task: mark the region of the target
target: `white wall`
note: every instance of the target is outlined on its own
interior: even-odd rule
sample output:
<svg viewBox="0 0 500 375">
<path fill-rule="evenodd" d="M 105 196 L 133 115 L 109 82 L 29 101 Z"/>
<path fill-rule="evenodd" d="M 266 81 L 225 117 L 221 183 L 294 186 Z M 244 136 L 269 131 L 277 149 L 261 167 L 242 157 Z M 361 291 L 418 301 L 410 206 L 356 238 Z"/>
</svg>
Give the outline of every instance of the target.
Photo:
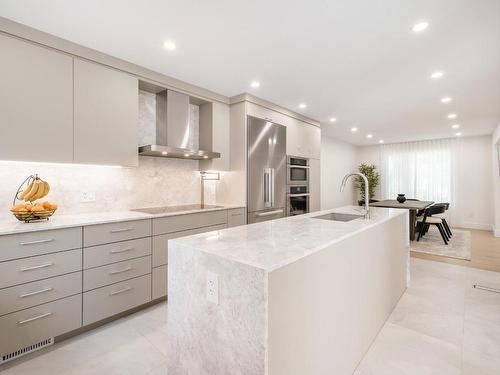
<svg viewBox="0 0 500 375">
<path fill-rule="evenodd" d="M 494 201 L 494 228 L 495 236 L 500 237 L 500 169 L 499 160 L 500 156 L 498 154 L 497 147 L 500 147 L 500 122 L 493 134 L 492 141 L 492 150 L 493 164 L 492 162 L 493 172 L 492 174 L 493 178 L 493 184 L 492 182 Z"/>
<path fill-rule="evenodd" d="M 321 209 L 327 209 L 355 203 L 356 198 L 354 190 L 352 186 L 352 181 L 350 181 L 344 192 L 340 193 L 339 188 L 344 175 L 357 170 L 357 147 L 345 142 L 326 136 L 322 136 L 321 143 Z"/>
<path fill-rule="evenodd" d="M 457 161 L 458 172 L 456 185 L 457 185 L 456 207 L 453 225 L 462 227 L 491 230 L 493 225 L 494 208 L 492 203 L 493 195 L 492 188 L 493 184 L 491 172 L 492 168 L 492 149 L 491 145 L 492 141 L 492 137 L 488 135 L 487 136 L 469 137 L 464 137 L 459 140 L 459 157 Z M 359 147 L 357 163 L 368 163 L 377 165 L 379 167 L 381 162 L 380 149 L 380 145 L 373 146 Z M 387 199 L 395 197 L 382 197 L 379 188 L 375 198 Z M 498 225 L 500 229 L 500 207 L 499 210 Z M 497 136 L 500 137 L 500 129 Z"/>
</svg>

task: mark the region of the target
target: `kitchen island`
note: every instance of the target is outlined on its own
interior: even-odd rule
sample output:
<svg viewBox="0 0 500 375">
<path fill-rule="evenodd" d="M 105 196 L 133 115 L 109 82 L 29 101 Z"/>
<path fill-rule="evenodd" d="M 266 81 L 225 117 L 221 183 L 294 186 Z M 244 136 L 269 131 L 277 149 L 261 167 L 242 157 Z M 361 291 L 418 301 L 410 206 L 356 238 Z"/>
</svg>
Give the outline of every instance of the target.
<svg viewBox="0 0 500 375">
<path fill-rule="evenodd" d="M 350 221 L 328 220 L 334 212 L 338 220 L 349 219 L 344 214 L 359 214 L 359 206 L 341 208 L 244 226 L 171 240 L 169 244 L 168 271 L 168 301 L 169 353 L 168 372 L 174 374 L 245 374 L 260 375 L 351 374 L 364 355 L 406 288 L 409 250 L 408 227 L 408 211 L 373 207 L 369 221 L 359 217 Z"/>
</svg>

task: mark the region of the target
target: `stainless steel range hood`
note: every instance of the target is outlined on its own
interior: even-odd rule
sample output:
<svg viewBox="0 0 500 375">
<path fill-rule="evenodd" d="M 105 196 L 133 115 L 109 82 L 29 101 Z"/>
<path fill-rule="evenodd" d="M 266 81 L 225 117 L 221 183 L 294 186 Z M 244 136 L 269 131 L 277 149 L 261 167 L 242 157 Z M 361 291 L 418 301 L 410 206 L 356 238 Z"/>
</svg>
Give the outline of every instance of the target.
<svg viewBox="0 0 500 375">
<path fill-rule="evenodd" d="M 156 144 L 146 145 L 139 147 L 139 155 L 172 158 L 199 160 L 220 158 L 220 153 L 206 150 L 201 150 L 194 146 L 198 145 L 194 138 L 197 135 L 190 122 L 190 99 L 188 95 L 169 90 L 165 90 L 156 94 Z"/>
</svg>

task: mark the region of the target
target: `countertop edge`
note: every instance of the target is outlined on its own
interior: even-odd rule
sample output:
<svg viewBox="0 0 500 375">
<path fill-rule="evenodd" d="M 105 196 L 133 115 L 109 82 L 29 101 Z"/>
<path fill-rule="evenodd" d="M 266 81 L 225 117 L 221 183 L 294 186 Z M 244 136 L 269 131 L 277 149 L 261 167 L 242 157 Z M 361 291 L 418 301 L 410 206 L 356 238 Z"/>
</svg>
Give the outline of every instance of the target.
<svg viewBox="0 0 500 375">
<path fill-rule="evenodd" d="M 12 221 L 6 218 L 0 221 L 0 236 L 60 229 L 105 224 L 138 220 L 145 220 L 159 218 L 185 215 L 206 212 L 220 211 L 241 208 L 245 208 L 245 206 L 235 205 L 222 205 L 220 207 L 205 209 L 198 209 L 175 212 L 158 214 L 150 214 L 126 210 L 127 211 L 85 213 L 72 215 L 65 215 L 55 216 L 47 221 L 40 222 L 26 223 L 18 221 L 12 215 Z"/>
</svg>

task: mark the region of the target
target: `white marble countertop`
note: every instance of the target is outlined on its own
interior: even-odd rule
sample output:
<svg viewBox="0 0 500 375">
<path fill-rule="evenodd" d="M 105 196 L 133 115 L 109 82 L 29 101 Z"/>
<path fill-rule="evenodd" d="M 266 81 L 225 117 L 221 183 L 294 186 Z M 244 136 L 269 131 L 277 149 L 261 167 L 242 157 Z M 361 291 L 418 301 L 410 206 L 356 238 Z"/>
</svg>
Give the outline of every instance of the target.
<svg viewBox="0 0 500 375">
<path fill-rule="evenodd" d="M 368 221 L 361 218 L 347 222 L 333 221 L 313 218 L 313 217 L 333 212 L 343 213 L 360 214 L 360 206 L 346 206 L 344 207 L 316 212 L 304 215 L 290 217 L 216 231 L 170 240 L 174 244 L 178 244 L 222 257 L 229 260 L 246 264 L 263 269 L 269 272 L 282 267 L 318 251 L 344 239 L 401 215 L 409 215 L 407 210 L 371 207 L 371 216 Z"/>
<path fill-rule="evenodd" d="M 228 205 L 221 205 L 220 207 L 201 209 L 197 209 L 157 214 L 149 214 L 140 212 L 123 210 L 122 211 L 87 213 L 68 215 L 58 215 L 57 212 L 47 221 L 43 221 L 26 223 L 18 221 L 13 215 L 0 218 L 0 235 L 4 235 L 47 230 L 90 225 L 101 224 L 124 221 L 146 219 L 159 218 L 169 216 L 175 216 L 194 213 L 224 210 L 236 208 L 242 208 L 242 206 Z"/>
</svg>

